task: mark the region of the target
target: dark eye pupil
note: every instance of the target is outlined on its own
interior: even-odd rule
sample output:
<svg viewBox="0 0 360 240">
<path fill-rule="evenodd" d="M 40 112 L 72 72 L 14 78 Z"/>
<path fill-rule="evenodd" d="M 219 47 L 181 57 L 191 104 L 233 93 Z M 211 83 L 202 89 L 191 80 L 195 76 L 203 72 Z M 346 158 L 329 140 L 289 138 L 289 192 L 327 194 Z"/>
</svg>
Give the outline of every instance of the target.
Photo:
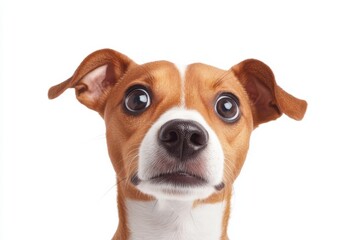
<svg viewBox="0 0 360 240">
<path fill-rule="evenodd" d="M 229 112 L 233 109 L 233 104 L 229 101 L 227 101 L 223 103 L 223 110 Z"/>
<path fill-rule="evenodd" d="M 236 108 L 235 110 L 234 103 L 229 99 L 224 98 L 220 100 L 219 99 L 218 106 L 218 113 L 222 115 L 222 117 L 229 118 L 233 117 L 236 113 Z"/>
<path fill-rule="evenodd" d="M 147 102 L 147 96 L 145 94 L 139 93 L 134 93 L 129 96 L 128 105 L 131 109 L 136 110 L 137 110 L 141 109 L 145 107 Z"/>
<path fill-rule="evenodd" d="M 149 106 L 150 105 L 150 101 L 148 93 L 145 90 L 141 89 L 136 89 L 132 91 L 131 91 L 126 98 L 125 103 L 126 108 L 130 111 L 133 112 L 138 112 L 143 110 Z"/>
<path fill-rule="evenodd" d="M 226 121 L 233 122 L 237 120 L 238 119 L 240 114 L 238 105 L 236 101 L 232 98 L 228 96 L 222 96 L 217 100 L 216 104 L 215 109 L 217 113 L 222 119 Z"/>
</svg>

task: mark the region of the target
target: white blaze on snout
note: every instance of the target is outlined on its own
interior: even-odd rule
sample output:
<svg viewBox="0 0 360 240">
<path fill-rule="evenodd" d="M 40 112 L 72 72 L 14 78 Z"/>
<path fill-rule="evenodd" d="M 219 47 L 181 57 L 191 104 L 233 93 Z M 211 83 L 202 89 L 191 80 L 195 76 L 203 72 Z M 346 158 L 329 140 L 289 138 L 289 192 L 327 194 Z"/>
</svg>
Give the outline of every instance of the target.
<svg viewBox="0 0 360 240">
<path fill-rule="evenodd" d="M 180 75 L 181 79 L 181 96 L 180 107 L 184 108 L 185 106 L 185 76 L 187 68 L 187 65 L 177 65 L 177 67 L 181 76 Z"/>
<path fill-rule="evenodd" d="M 146 134 L 140 146 L 139 155 L 138 177 L 142 180 L 137 187 L 142 191 L 158 198 L 177 199 L 192 199 L 205 198 L 215 192 L 215 186 L 221 183 L 223 176 L 224 154 L 217 136 L 198 111 L 181 108 L 173 108 L 164 113 L 153 125 Z M 209 134 L 209 139 L 206 147 L 197 155 L 195 159 L 190 160 L 192 166 L 198 164 L 201 175 L 208 183 L 200 186 L 186 186 L 182 187 L 169 184 L 155 184 L 148 180 L 160 174 L 169 173 L 175 170 L 170 167 L 164 171 L 163 166 L 164 161 L 176 165 L 177 160 L 170 156 L 161 145 L 158 140 L 159 129 L 166 123 L 175 119 L 195 121 L 203 126 Z"/>
</svg>

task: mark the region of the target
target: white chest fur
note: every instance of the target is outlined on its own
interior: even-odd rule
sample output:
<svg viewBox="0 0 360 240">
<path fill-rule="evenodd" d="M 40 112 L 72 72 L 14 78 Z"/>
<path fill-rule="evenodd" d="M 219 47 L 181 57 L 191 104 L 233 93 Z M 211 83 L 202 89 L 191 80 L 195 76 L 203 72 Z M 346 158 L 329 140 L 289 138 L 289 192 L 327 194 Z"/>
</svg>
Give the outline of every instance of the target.
<svg viewBox="0 0 360 240">
<path fill-rule="evenodd" d="M 212 204 L 203 204 L 192 208 L 192 202 L 177 201 L 161 200 L 146 202 L 130 200 L 128 199 L 126 203 L 128 219 L 128 224 L 130 231 L 130 239 L 133 240 L 193 240 L 219 240 L 221 236 L 222 220 L 225 206 L 224 202 Z"/>
</svg>

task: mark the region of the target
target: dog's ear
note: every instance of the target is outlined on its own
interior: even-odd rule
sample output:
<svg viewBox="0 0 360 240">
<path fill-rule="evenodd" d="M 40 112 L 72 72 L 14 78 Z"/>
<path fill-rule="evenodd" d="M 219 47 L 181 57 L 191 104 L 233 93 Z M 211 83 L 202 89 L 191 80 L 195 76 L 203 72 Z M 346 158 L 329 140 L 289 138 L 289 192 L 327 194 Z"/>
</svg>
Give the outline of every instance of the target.
<svg viewBox="0 0 360 240">
<path fill-rule="evenodd" d="M 68 88 L 75 88 L 76 96 L 79 101 L 86 106 L 102 114 L 108 96 L 112 88 L 122 77 L 132 65 L 136 64 L 126 56 L 111 49 L 103 49 L 94 52 L 85 58 L 70 78 L 63 82 L 50 88 L 48 94 L 49 99 L 53 99 L 59 96 Z"/>
<path fill-rule="evenodd" d="M 295 120 L 301 120 L 305 113 L 307 106 L 306 101 L 297 98 L 286 92 L 276 84 L 274 74 L 268 66 L 262 62 L 254 59 L 248 59 L 232 67 L 231 69 L 244 87 L 251 102 L 251 104 L 254 122 L 254 127 L 256 127 L 260 124 L 276 119 L 284 113 Z"/>
</svg>

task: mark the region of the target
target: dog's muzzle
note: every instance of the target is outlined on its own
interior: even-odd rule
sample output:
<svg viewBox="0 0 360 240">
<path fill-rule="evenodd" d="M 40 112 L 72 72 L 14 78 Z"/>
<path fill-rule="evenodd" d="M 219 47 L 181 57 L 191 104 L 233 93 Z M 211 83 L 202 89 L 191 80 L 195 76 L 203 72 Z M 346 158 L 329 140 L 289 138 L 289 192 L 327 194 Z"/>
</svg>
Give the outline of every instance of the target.
<svg viewBox="0 0 360 240">
<path fill-rule="evenodd" d="M 174 108 L 164 113 L 149 129 L 140 145 L 139 154 L 139 163 L 137 171 L 131 175 L 131 182 L 142 192 L 159 198 L 183 200 L 188 199 L 203 199 L 209 196 L 216 191 L 220 191 L 223 187 L 224 154 L 218 137 L 202 116 L 197 111 L 184 109 Z"/>
</svg>

